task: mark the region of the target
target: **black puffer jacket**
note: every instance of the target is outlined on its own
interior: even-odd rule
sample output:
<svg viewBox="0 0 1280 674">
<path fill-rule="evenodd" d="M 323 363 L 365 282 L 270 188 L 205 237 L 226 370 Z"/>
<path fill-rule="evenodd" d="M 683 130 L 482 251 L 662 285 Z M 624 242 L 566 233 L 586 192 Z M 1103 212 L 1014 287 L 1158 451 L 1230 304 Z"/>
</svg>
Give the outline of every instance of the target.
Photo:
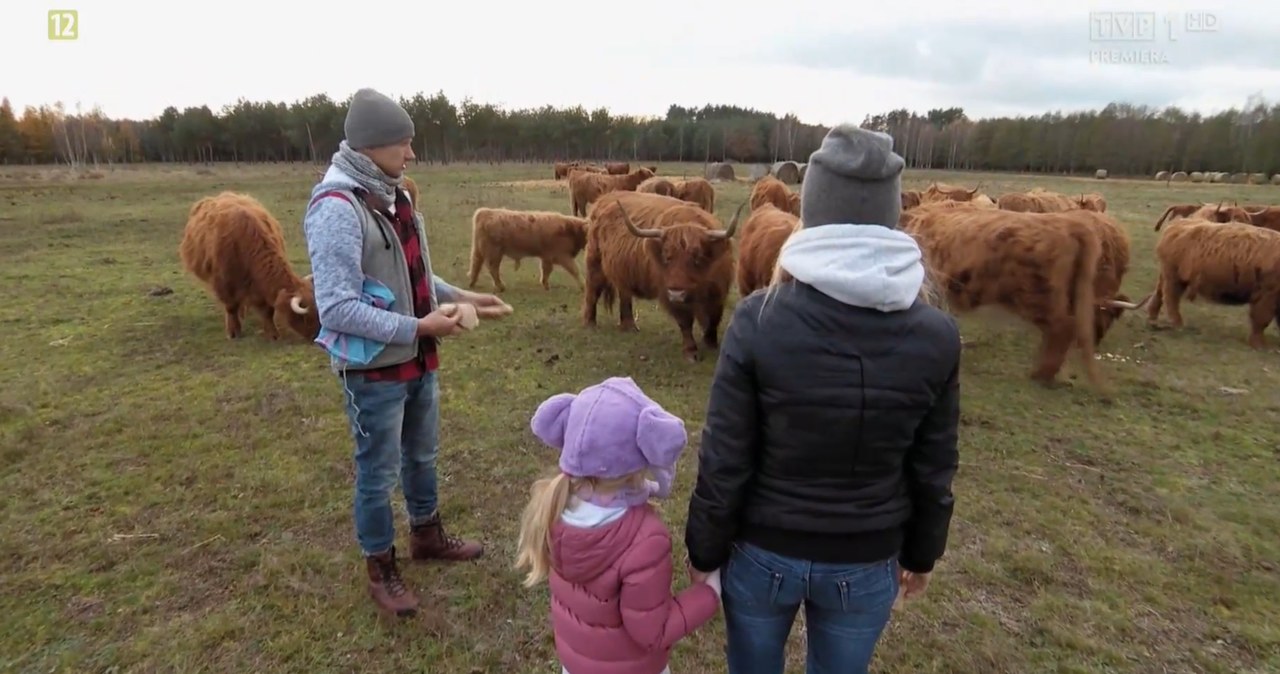
<svg viewBox="0 0 1280 674">
<path fill-rule="evenodd" d="M 809 283 L 792 280 L 776 287 L 770 295 L 761 290 L 738 302 L 722 343 L 701 441 L 697 481 L 689 506 L 686 540 L 692 566 L 706 572 L 724 565 L 734 541 L 747 541 L 786 556 L 835 563 L 872 562 L 898 555 L 903 569 L 929 573 L 945 548 L 953 506 L 951 482 L 958 465 L 959 369 L 961 347 L 956 323 L 948 314 L 913 299 L 920 285 L 909 269 L 864 270 L 828 273 L 831 260 L 808 260 L 798 252 L 789 259 L 782 257 Z M 896 298 L 861 302 L 876 309 L 849 304 L 885 293 Z M 886 235 L 901 252 L 905 245 L 894 231 Z"/>
</svg>

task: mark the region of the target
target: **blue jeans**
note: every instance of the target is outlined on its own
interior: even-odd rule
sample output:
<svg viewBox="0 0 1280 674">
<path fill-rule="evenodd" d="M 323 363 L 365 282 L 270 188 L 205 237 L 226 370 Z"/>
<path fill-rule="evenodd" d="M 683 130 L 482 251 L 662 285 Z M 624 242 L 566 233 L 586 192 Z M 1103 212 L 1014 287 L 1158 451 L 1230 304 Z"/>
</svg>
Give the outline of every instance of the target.
<svg viewBox="0 0 1280 674">
<path fill-rule="evenodd" d="M 430 519 L 437 509 L 438 386 L 435 372 L 429 372 L 421 378 L 407 382 L 370 382 L 351 372 L 345 379 L 344 405 L 355 442 L 354 460 L 355 464 L 354 516 L 357 541 L 365 555 L 379 554 L 391 548 L 395 538 L 391 496 L 398 479 L 401 483 L 411 526 Z"/>
<path fill-rule="evenodd" d="M 899 586 L 896 558 L 865 564 L 834 564 L 816 563 L 782 556 L 749 544 L 736 543 L 722 573 L 723 603 L 727 634 L 727 661 L 729 674 L 783 674 L 786 642 L 800 604 L 804 603 L 807 631 L 807 674 L 866 674 L 877 642 L 889 620 Z"/>
</svg>

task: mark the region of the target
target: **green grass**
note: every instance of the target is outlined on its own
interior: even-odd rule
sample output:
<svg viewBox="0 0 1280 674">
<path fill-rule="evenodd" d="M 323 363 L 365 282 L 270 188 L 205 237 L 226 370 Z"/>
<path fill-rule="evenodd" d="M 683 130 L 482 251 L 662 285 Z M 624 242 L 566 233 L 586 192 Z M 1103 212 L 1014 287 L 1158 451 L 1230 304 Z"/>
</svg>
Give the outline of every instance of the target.
<svg viewBox="0 0 1280 674">
<path fill-rule="evenodd" d="M 442 359 L 441 509 L 453 532 L 483 538 L 488 554 L 472 565 L 410 567 L 406 576 L 423 598 L 426 614 L 398 625 L 378 620 L 366 594 L 351 523 L 352 451 L 337 384 L 320 349 L 297 341 L 266 342 L 254 317 L 240 341 L 225 339 L 220 308 L 179 267 L 176 249 L 191 202 L 221 189 L 248 190 L 281 219 L 296 268 L 309 269 L 298 220 L 314 178 L 311 166 L 107 170 L 96 180 L 10 172 L 0 184 L 0 275 L 8 300 L 0 304 L 0 436 L 4 525 L 0 532 L 0 671 L 331 671 L 558 672 L 548 626 L 546 587 L 524 590 L 511 566 L 518 519 L 530 483 L 556 460 L 528 431 L 528 418 L 543 398 L 625 373 L 688 422 L 691 438 L 666 515 L 682 559 L 683 516 L 714 358 L 686 365 L 675 326 L 648 301 L 637 304 L 639 334 L 621 334 L 607 313 L 594 333 L 579 327 L 580 294 L 563 270 L 554 271 L 549 293 L 537 286 L 537 262 L 502 268 L 515 314 L 445 344 Z M 1116 385 L 1115 401 L 1104 405 L 1083 381 L 1073 353 L 1060 390 L 1041 389 L 1027 379 L 1037 341 L 1028 327 L 1012 319 L 965 316 L 960 474 L 952 538 L 927 596 L 896 613 L 877 654 L 880 672 L 1260 672 L 1280 669 L 1280 399 L 1275 331 L 1265 352 L 1248 349 L 1246 310 L 1184 303 L 1187 327 L 1181 332 L 1148 328 L 1142 315 L 1128 314 L 1102 344 L 1104 374 Z M 569 210 L 567 194 L 545 165 L 461 166 L 411 169 L 422 190 L 435 268 L 449 280 L 465 283 L 470 213 L 479 205 Z M 1097 189 L 1133 235 L 1133 268 L 1123 286 L 1136 299 L 1153 287 L 1153 222 L 1169 203 L 1226 198 L 1251 203 L 1280 202 L 1276 187 L 910 172 L 905 186 L 922 188 L 931 178 L 982 186 L 988 195 L 1039 185 L 1069 193 Z M 674 672 L 724 672 L 722 618 L 674 648 Z M 717 214 L 726 220 L 749 189 L 745 182 L 718 185 Z M 793 630 L 790 671 L 803 671 L 803 619 Z M 539 180 L 518 186 L 485 183 Z"/>
</svg>

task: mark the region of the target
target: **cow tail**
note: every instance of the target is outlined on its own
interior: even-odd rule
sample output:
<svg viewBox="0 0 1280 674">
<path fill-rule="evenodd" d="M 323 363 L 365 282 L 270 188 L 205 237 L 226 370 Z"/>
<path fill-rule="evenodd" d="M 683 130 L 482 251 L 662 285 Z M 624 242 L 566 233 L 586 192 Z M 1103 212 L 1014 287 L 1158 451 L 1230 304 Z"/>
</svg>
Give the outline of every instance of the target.
<svg viewBox="0 0 1280 674">
<path fill-rule="evenodd" d="M 479 218 L 480 212 L 478 209 L 473 216 L 473 226 L 470 257 L 470 262 L 469 277 L 474 280 L 480 271 L 484 261 L 483 251 L 481 245 L 481 238 Z"/>
<path fill-rule="evenodd" d="M 1095 283 L 1102 252 L 1101 237 L 1091 230 L 1083 227 L 1076 236 L 1079 245 L 1074 266 L 1072 295 L 1077 341 L 1083 362 L 1084 370 L 1092 380 L 1096 380 L 1096 370 L 1094 342 L 1096 313 Z"/>
</svg>

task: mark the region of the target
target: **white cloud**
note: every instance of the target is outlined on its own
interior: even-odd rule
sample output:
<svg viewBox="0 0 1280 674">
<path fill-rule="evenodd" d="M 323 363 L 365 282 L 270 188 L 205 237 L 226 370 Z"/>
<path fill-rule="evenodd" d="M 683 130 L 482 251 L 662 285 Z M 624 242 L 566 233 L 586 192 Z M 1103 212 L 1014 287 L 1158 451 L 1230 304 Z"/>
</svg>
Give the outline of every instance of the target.
<svg viewBox="0 0 1280 674">
<path fill-rule="evenodd" d="M 100 104 L 109 116 L 152 117 L 168 106 L 208 105 L 216 110 L 240 97 L 290 102 L 322 91 L 341 99 L 363 85 L 400 95 L 441 90 L 456 102 L 466 96 L 513 107 L 580 104 L 628 114 L 664 115 L 668 104 L 730 103 L 799 116 L 806 121 L 829 124 L 895 108 L 963 107 L 973 116 L 1098 107 L 1114 100 L 1215 109 L 1238 105 L 1253 91 L 1280 96 L 1280 59 L 1272 38 L 1280 28 L 1280 7 L 1270 3 L 1166 2 L 1012 3 L 1002 0 L 896 2 L 877 11 L 844 0 L 743 1 L 730 4 L 666 0 L 635 5 L 574 0 L 551 3 L 502 2 L 410 3 L 382 6 L 319 1 L 228 0 L 223 6 L 138 0 L 87 0 L 70 4 L 79 10 L 81 37 L 72 43 L 46 40 L 47 1 L 7 0 L 0 10 L 0 62 L 7 64 L 0 90 L 18 108 L 52 102 Z M 1217 17 L 1218 31 L 1144 44 L 1107 45 L 1089 41 L 1089 11 L 1149 11 L 1161 18 L 1208 12 Z M 1114 47 L 1164 50 L 1169 64 L 1140 66 L 1089 64 L 1091 51 Z"/>
</svg>

